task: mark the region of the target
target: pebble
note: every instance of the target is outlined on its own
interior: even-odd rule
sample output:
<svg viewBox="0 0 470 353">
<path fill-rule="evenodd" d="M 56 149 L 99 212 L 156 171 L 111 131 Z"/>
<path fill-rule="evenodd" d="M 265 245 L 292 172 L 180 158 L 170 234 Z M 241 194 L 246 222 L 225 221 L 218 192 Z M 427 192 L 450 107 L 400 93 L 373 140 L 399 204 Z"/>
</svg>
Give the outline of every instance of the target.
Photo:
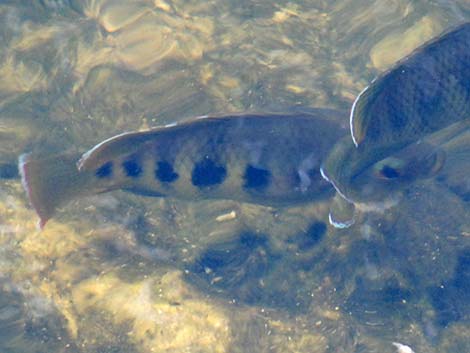
<svg viewBox="0 0 470 353">
<path fill-rule="evenodd" d="M 391 343 L 397 348 L 397 352 L 400 353 L 415 353 L 409 346 L 399 343 L 395 342 Z"/>
</svg>

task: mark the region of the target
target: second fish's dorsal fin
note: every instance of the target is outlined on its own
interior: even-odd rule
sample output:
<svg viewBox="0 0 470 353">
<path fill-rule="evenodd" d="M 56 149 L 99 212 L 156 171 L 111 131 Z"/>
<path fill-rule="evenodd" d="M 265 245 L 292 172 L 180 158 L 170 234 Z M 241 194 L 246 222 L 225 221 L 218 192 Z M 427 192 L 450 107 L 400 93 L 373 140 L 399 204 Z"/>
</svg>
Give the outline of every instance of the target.
<svg viewBox="0 0 470 353">
<path fill-rule="evenodd" d="M 468 120 L 468 73 L 470 30 L 470 21 L 448 30 L 421 45 L 408 55 L 398 61 L 387 70 L 378 75 L 357 97 L 352 106 L 350 117 L 351 136 L 356 147 L 365 144 L 375 144 L 389 138 L 395 140 L 401 138 L 405 141 L 412 141 L 441 129 L 456 121 Z"/>
</svg>

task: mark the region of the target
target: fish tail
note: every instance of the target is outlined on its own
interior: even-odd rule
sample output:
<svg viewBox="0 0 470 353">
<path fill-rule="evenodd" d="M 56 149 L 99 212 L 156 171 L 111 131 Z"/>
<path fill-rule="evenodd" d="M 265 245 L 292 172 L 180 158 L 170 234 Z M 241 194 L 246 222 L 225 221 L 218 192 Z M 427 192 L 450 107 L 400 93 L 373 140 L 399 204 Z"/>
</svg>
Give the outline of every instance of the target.
<svg viewBox="0 0 470 353">
<path fill-rule="evenodd" d="M 18 166 L 23 186 L 28 196 L 31 205 L 34 209 L 39 217 L 39 228 L 42 229 L 58 208 L 73 199 L 85 193 L 89 179 L 89 173 L 80 173 L 77 168 L 76 163 L 77 159 L 64 155 L 52 157 L 38 158 L 28 153 L 20 156 Z"/>
</svg>

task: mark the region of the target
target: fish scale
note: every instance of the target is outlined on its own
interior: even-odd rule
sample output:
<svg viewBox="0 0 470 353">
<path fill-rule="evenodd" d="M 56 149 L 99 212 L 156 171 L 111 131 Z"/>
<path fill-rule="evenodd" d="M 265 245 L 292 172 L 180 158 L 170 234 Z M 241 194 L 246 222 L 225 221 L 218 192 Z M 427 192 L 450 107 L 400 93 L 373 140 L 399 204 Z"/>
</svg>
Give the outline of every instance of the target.
<svg viewBox="0 0 470 353">
<path fill-rule="evenodd" d="M 466 23 L 445 33 L 415 50 L 411 55 L 401 60 L 390 69 L 377 78 L 356 98 L 351 113 L 351 131 L 354 142 L 357 146 L 361 145 L 372 146 L 379 144 L 395 143 L 397 140 L 411 142 L 418 138 L 443 128 L 470 116 L 470 41 L 470 23 Z"/>
</svg>

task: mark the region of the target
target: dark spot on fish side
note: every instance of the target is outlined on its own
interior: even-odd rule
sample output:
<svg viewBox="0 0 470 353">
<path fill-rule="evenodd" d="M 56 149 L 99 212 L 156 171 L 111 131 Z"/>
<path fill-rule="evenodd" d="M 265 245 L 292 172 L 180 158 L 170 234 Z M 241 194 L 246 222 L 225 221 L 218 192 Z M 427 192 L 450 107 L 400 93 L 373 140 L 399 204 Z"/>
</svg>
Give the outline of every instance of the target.
<svg viewBox="0 0 470 353">
<path fill-rule="evenodd" d="M 178 179 L 179 175 L 174 171 L 173 166 L 168 162 L 164 161 L 161 161 L 157 162 L 157 167 L 155 171 L 155 177 L 162 182 L 170 183 L 173 182 Z"/>
<path fill-rule="evenodd" d="M 269 185 L 270 181 L 271 174 L 268 170 L 254 167 L 250 165 L 247 165 L 243 178 L 244 180 L 244 187 L 250 189 L 264 189 Z"/>
<path fill-rule="evenodd" d="M 110 161 L 103 164 L 103 165 L 96 170 L 95 175 L 99 178 L 106 178 L 111 176 L 113 171 L 113 162 Z"/>
<path fill-rule="evenodd" d="M 138 177 L 142 172 L 142 168 L 139 164 L 136 159 L 131 159 L 123 162 L 122 165 L 127 176 L 132 177 Z"/>
<path fill-rule="evenodd" d="M 18 168 L 16 164 L 0 163 L 0 178 L 3 179 L 11 179 L 18 178 L 19 176 Z"/>
<path fill-rule="evenodd" d="M 192 172 L 192 184 L 197 187 L 201 188 L 221 184 L 226 177 L 227 173 L 226 168 L 220 165 L 217 165 L 212 159 L 206 158 L 196 163 Z"/>
<path fill-rule="evenodd" d="M 383 177 L 387 179 L 394 179 L 400 177 L 400 173 L 395 169 L 389 166 L 385 165 L 381 170 L 380 172 Z"/>
<path fill-rule="evenodd" d="M 302 244 L 303 248 L 310 248 L 318 244 L 324 237 L 326 233 L 327 227 L 325 223 L 323 222 L 315 222 L 308 228 L 307 232 L 304 233 L 304 236 Z"/>
</svg>

